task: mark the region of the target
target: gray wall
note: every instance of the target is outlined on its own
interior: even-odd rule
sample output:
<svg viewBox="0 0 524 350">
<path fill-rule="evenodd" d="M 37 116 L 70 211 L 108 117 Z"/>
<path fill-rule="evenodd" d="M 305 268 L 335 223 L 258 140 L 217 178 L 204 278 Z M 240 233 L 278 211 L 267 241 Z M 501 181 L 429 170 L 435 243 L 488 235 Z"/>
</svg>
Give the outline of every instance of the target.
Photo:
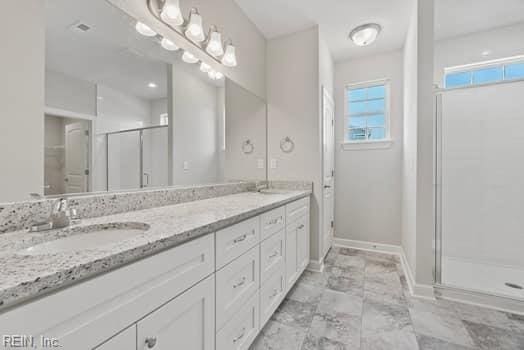
<svg viewBox="0 0 524 350">
<path fill-rule="evenodd" d="M 335 225 L 337 238 L 356 240 L 399 245 L 401 238 L 401 175 L 403 100 L 402 82 L 403 56 L 401 50 L 389 53 L 338 63 L 335 68 L 336 134 L 336 185 L 336 206 Z M 358 149 L 344 150 L 340 145 L 344 142 L 345 96 L 345 85 L 380 79 L 390 79 L 390 118 L 392 146 L 386 149 Z"/>
<path fill-rule="evenodd" d="M 43 194 L 44 170 L 44 91 L 45 17 L 44 2 L 40 0 L 22 1 L 2 1 L 2 10 L 0 14 L 0 41 L 2 45 L 2 52 L 0 56 L 0 74 L 2 81 L 0 92 L 1 119 L 2 125 L 0 129 L 0 160 L 1 172 L 0 193 L 2 202 L 14 201 L 28 199 L 31 192 Z"/>
<path fill-rule="evenodd" d="M 268 169 L 269 180 L 306 180 L 314 182 L 314 191 L 311 201 L 311 259 L 320 260 L 320 249 L 319 242 L 321 203 L 322 196 L 321 185 L 321 156 L 319 103 L 320 99 L 319 86 L 319 40 L 318 27 L 310 29 L 267 41 L 267 91 L 268 113 L 268 158 L 276 160 L 277 167 Z M 280 141 L 288 135 L 295 143 L 295 150 L 291 153 L 283 153 L 280 149 Z"/>
</svg>

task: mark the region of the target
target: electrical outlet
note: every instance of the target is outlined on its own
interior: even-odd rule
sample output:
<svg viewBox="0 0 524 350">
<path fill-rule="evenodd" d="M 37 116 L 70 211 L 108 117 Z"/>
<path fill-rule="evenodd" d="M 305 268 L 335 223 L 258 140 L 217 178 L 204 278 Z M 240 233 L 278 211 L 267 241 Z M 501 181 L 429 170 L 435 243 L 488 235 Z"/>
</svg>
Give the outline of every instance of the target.
<svg viewBox="0 0 524 350">
<path fill-rule="evenodd" d="M 264 169 L 264 159 L 257 159 L 257 168 L 260 169 Z"/>
</svg>

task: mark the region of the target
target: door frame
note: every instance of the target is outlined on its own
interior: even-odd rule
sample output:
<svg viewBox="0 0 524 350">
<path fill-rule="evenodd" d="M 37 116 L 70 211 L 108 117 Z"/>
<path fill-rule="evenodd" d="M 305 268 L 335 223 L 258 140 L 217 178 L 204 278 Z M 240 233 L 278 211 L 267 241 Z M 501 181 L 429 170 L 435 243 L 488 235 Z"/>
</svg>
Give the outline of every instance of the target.
<svg viewBox="0 0 524 350">
<path fill-rule="evenodd" d="M 322 148 L 321 157 L 321 191 L 322 195 L 321 212 L 321 234 L 319 238 L 320 248 L 320 255 L 321 253 L 320 261 L 323 261 L 328 250 L 329 249 L 324 249 L 324 229 L 325 225 L 324 191 L 325 168 L 324 165 L 325 157 L 324 148 L 325 130 L 324 115 L 326 100 L 330 101 L 333 111 L 333 164 L 332 189 L 333 203 L 335 202 L 335 135 L 335 117 L 336 119 L 335 110 L 335 104 L 330 92 L 322 85 L 321 92 L 321 150 Z M 335 209 L 333 204 L 333 220 Z M 335 228 L 333 226 L 333 237 L 334 239 L 334 232 Z M 331 247 L 333 244 L 333 240 L 331 242 Z"/>
<path fill-rule="evenodd" d="M 87 121 L 88 123 L 89 136 L 88 141 L 88 167 L 89 173 L 87 177 L 87 184 L 86 193 L 91 192 L 93 184 L 94 164 L 94 151 L 95 144 L 96 116 L 62 109 L 45 106 L 44 109 L 44 119 L 46 115 L 55 116 L 65 118 L 69 118 L 83 120 Z"/>
</svg>

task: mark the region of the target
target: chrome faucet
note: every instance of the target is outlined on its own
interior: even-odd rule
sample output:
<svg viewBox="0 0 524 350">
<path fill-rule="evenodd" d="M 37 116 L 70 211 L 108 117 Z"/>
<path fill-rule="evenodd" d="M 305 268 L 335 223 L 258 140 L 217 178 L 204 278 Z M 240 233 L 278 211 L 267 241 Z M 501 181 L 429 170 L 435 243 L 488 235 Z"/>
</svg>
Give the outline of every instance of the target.
<svg viewBox="0 0 524 350">
<path fill-rule="evenodd" d="M 255 183 L 255 190 L 258 192 L 262 192 L 260 191 L 265 190 L 269 189 L 269 183 L 266 181 L 260 181 Z"/>
<path fill-rule="evenodd" d="M 47 221 L 42 223 L 38 223 L 31 226 L 30 231 L 37 232 L 68 227 L 75 221 L 78 219 L 77 213 L 76 209 L 70 209 L 69 204 L 67 198 L 60 198 L 55 201 L 52 208 L 50 215 Z"/>
</svg>

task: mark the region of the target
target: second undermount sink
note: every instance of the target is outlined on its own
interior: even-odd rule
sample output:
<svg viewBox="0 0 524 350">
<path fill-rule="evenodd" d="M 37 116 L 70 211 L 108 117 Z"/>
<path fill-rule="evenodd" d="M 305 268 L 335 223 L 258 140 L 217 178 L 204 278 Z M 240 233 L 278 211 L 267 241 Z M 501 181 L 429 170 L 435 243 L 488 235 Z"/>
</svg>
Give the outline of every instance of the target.
<svg viewBox="0 0 524 350">
<path fill-rule="evenodd" d="M 55 238 L 45 242 L 39 243 L 16 252 L 21 255 L 36 255 L 53 254 L 67 252 L 73 252 L 98 248 L 126 240 L 137 236 L 147 231 L 151 227 L 145 223 L 129 222 L 121 223 L 97 224 L 86 226 L 80 226 L 60 231 Z"/>
</svg>

